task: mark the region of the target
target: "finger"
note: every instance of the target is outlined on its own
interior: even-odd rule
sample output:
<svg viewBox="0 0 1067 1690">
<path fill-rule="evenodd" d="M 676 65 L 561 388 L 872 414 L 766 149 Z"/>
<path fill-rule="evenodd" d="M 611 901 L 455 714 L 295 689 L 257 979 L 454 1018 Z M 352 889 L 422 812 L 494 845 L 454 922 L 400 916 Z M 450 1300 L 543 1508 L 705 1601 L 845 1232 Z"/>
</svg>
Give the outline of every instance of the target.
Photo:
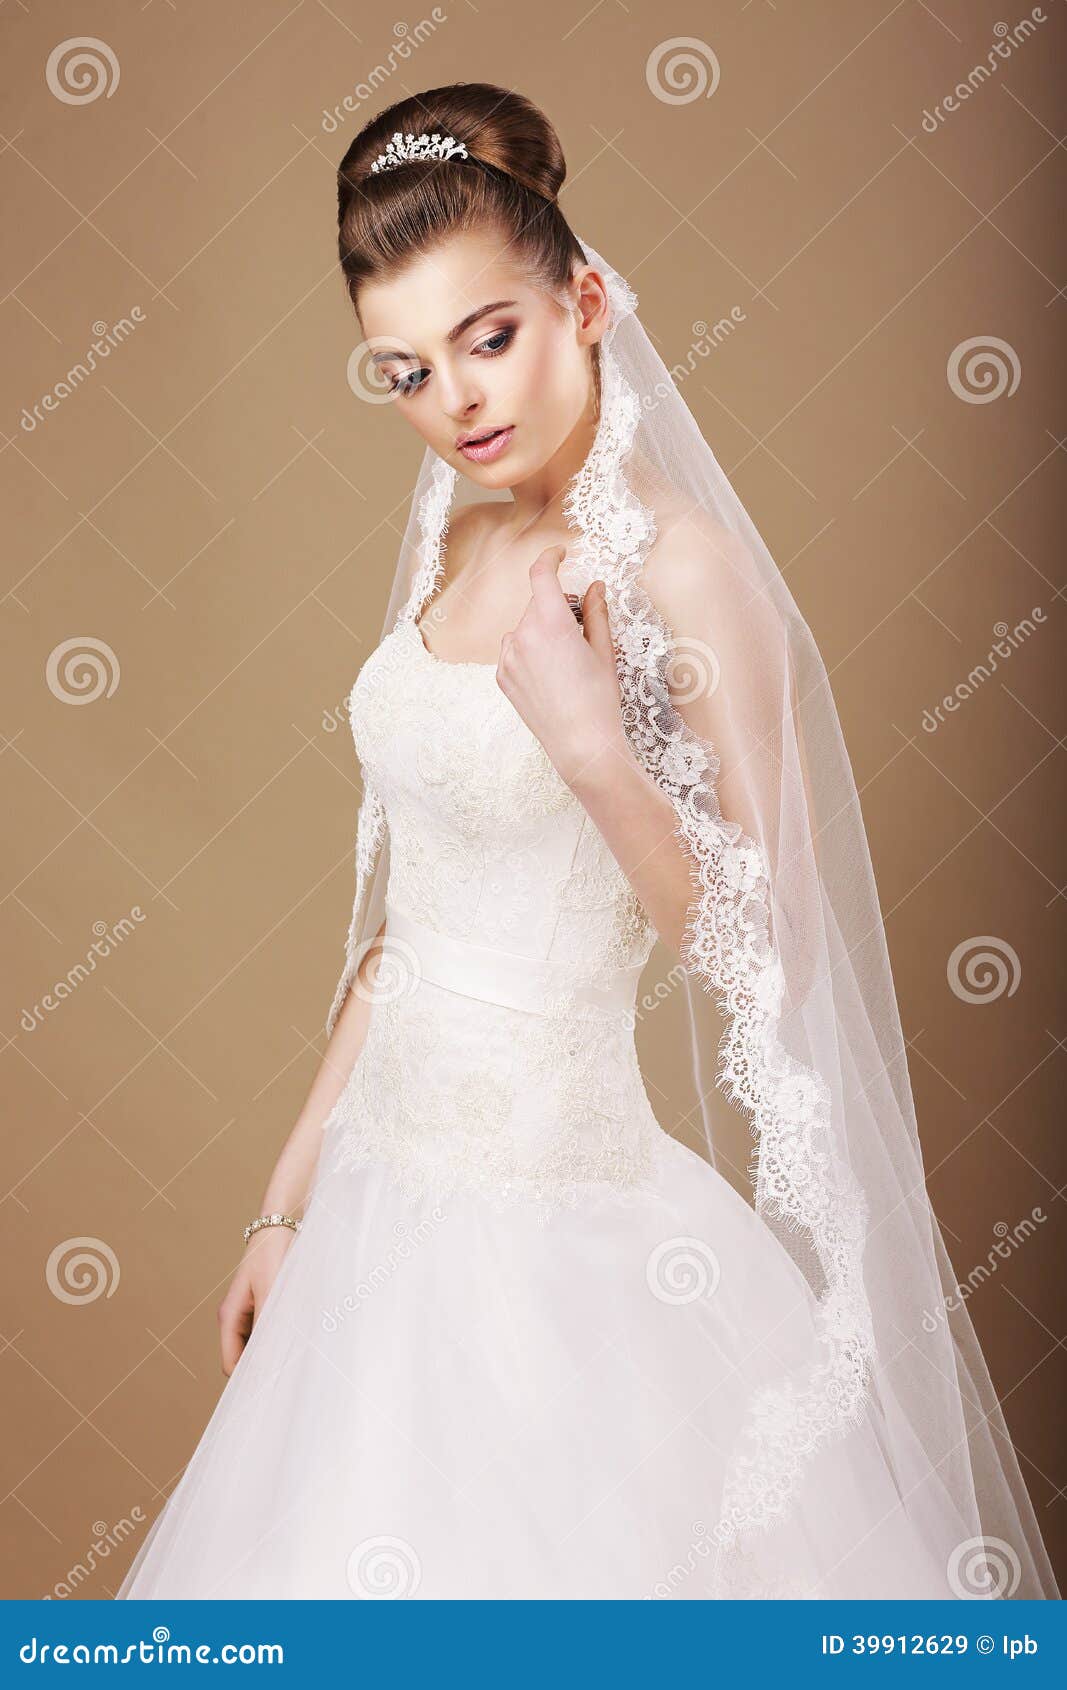
<svg viewBox="0 0 1067 1690">
<path fill-rule="evenodd" d="M 228 1375 L 232 1372 L 243 1351 L 246 1340 L 252 1326 L 252 1310 L 250 1305 L 240 1309 L 225 1305 L 220 1312 L 220 1335 L 223 1371 Z"/>
<path fill-rule="evenodd" d="M 562 625 L 562 613 L 571 616 L 559 578 L 559 569 L 566 555 L 566 547 L 558 544 L 546 548 L 536 557 L 529 570 L 532 601 L 547 612 Z"/>
<path fill-rule="evenodd" d="M 596 654 L 614 662 L 614 647 L 610 627 L 604 583 L 598 579 L 590 585 L 582 599 L 582 626 L 585 637 Z"/>
<path fill-rule="evenodd" d="M 220 1347 L 222 1372 L 228 1377 L 232 1373 L 236 1358 L 236 1346 L 232 1326 L 220 1330 Z"/>
<path fill-rule="evenodd" d="M 232 1373 L 241 1350 L 241 1345 L 231 1318 L 222 1329 L 220 1335 L 222 1370 L 227 1377 Z"/>
<path fill-rule="evenodd" d="M 530 576 L 541 575 L 558 578 L 558 570 L 566 554 L 566 548 L 559 543 L 544 548 L 536 557 L 530 567 Z"/>
</svg>

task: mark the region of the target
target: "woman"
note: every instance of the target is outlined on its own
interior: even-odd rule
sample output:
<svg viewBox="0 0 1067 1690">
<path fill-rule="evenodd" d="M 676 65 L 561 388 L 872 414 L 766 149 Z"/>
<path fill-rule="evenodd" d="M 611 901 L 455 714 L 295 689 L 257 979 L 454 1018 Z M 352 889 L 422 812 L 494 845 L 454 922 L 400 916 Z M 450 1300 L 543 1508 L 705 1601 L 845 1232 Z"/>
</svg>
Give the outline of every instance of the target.
<svg viewBox="0 0 1067 1690">
<path fill-rule="evenodd" d="M 856 791 L 819 654 L 773 562 L 636 318 L 633 292 L 569 227 L 558 204 L 565 160 L 546 117 L 514 92 L 468 83 L 403 100 L 366 126 L 339 167 L 341 265 L 364 338 L 365 369 L 426 444 L 381 642 L 362 667 L 348 702 L 365 784 L 357 831 L 355 904 L 322 1067 L 248 1232 L 246 1255 L 220 1310 L 226 1389 L 195 1454 L 118 1594 L 187 1597 L 1027 1597 L 1057 1594 L 1032 1510 L 925 1192 L 905 1056 Z M 634 1040 L 638 979 L 658 935 L 682 963 L 693 1034 L 694 1108 L 709 1132 L 711 1165 L 662 1130 L 641 1079 Z M 753 1206 L 723 1177 L 707 1095 L 717 1079 L 754 1130 Z M 461 475 L 473 498 L 453 510 Z"/>
</svg>

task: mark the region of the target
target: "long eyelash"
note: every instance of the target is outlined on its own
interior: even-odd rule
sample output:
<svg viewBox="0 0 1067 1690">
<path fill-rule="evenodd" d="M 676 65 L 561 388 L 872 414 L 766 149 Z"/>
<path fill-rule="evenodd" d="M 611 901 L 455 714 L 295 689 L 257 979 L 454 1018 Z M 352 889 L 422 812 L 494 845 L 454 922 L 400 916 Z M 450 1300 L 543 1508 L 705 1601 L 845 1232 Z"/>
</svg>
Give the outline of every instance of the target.
<svg viewBox="0 0 1067 1690">
<path fill-rule="evenodd" d="M 389 384 L 389 392 L 393 394 L 401 394 L 405 395 L 417 392 L 422 383 L 420 380 L 414 387 L 410 385 L 414 376 L 424 377 L 425 373 L 424 369 L 416 371 L 409 371 L 398 377 L 393 378 Z"/>
<path fill-rule="evenodd" d="M 507 351 L 515 337 L 516 331 L 514 327 L 508 326 L 498 331 L 475 349 L 479 356 L 488 358 L 498 356 Z M 424 377 L 426 371 L 408 371 L 403 375 L 392 380 L 389 386 L 390 393 L 408 396 L 418 392 L 423 384 L 422 380 L 411 386 L 414 376 Z M 503 344 L 493 347 L 490 342 L 503 338 Z"/>
</svg>

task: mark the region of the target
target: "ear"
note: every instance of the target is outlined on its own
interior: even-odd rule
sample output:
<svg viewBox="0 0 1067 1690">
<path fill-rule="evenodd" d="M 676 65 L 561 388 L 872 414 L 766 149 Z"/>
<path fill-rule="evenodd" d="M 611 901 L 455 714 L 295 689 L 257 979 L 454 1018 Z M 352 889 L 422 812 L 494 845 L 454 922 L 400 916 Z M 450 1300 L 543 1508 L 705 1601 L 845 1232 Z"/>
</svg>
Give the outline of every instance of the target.
<svg viewBox="0 0 1067 1690">
<path fill-rule="evenodd" d="M 578 344 L 583 345 L 597 344 L 602 338 L 609 324 L 610 309 L 606 285 L 601 273 L 591 265 L 586 264 L 578 268 L 572 277 L 572 288 L 575 292 L 575 305 L 578 323 Z"/>
</svg>

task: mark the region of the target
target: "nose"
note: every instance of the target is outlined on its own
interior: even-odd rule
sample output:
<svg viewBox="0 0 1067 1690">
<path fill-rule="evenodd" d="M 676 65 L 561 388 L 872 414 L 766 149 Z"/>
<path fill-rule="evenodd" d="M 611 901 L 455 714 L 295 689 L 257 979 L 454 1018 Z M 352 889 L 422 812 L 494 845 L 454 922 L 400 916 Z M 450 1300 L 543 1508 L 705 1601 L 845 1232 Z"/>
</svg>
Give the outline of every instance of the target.
<svg viewBox="0 0 1067 1690">
<path fill-rule="evenodd" d="M 483 396 L 476 384 L 469 379 L 461 379 L 457 374 L 443 373 L 440 377 L 438 391 L 442 409 L 449 419 L 461 428 L 469 428 L 476 420 L 483 403 Z"/>
</svg>

